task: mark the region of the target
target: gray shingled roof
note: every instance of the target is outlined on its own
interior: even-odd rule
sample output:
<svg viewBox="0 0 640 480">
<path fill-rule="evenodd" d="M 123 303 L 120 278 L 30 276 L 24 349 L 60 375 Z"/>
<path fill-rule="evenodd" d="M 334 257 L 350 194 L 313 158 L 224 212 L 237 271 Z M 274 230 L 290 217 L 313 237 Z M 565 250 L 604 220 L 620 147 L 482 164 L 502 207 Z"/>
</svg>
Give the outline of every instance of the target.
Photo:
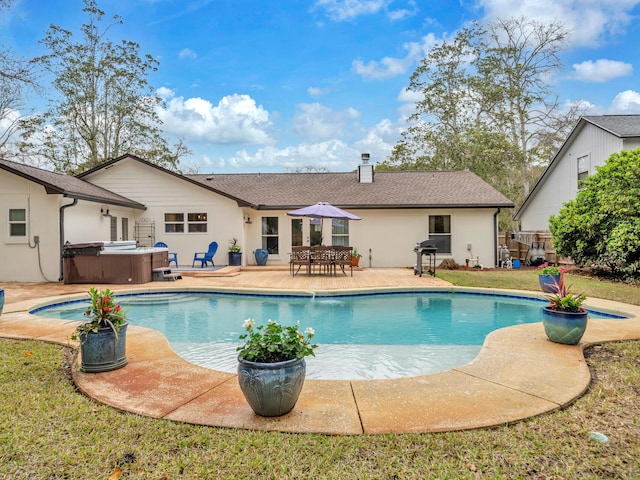
<svg viewBox="0 0 640 480">
<path fill-rule="evenodd" d="M 418 171 L 375 172 L 374 182 L 369 184 L 359 183 L 356 172 L 344 173 L 221 174 L 190 174 L 185 177 L 210 189 L 223 192 L 228 196 L 240 199 L 256 209 L 293 209 L 324 201 L 343 208 L 378 209 L 383 208 L 472 207 L 514 207 L 512 202 L 473 173 L 468 171 L 436 171 L 432 172 Z"/>
<path fill-rule="evenodd" d="M 77 178 L 63 174 L 48 171 L 27 165 L 0 159 L 0 168 L 34 182 L 43 186 L 48 194 L 61 194 L 66 197 L 73 198 L 101 203 L 105 203 L 139 209 L 147 209 L 144 205 Z"/>
<path fill-rule="evenodd" d="M 636 137 L 640 136 L 640 115 L 605 115 L 601 116 L 584 116 L 583 119 L 607 131 L 616 136 L 624 138 L 631 137 Z"/>
</svg>

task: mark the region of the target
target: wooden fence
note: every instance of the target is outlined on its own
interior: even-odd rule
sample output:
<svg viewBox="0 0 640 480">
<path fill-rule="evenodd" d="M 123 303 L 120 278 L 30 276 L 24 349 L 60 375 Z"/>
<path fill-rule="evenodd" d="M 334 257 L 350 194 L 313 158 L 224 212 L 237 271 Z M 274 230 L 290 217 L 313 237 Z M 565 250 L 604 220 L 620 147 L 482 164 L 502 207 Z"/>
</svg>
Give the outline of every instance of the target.
<svg viewBox="0 0 640 480">
<path fill-rule="evenodd" d="M 508 248 L 512 259 L 520 260 L 521 264 L 525 265 L 529 250 L 534 243 L 540 245 L 544 250 L 546 261 L 550 263 L 567 265 L 572 263 L 570 259 L 563 258 L 559 258 L 556 254 L 553 248 L 551 234 L 549 231 L 527 231 L 514 234 L 510 232 L 501 232 L 499 236 L 499 244 L 505 244 Z"/>
</svg>

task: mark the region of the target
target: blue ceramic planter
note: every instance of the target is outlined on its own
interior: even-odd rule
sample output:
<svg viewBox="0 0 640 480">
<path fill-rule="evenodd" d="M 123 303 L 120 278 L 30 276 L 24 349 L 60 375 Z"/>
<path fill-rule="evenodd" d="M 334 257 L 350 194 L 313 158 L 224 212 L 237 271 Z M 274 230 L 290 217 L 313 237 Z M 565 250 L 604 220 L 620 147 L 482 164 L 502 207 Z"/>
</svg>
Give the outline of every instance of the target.
<svg viewBox="0 0 640 480">
<path fill-rule="evenodd" d="M 579 343 L 587 327 L 588 312 L 569 312 L 555 311 L 548 307 L 542 307 L 542 318 L 545 332 L 549 340 L 556 343 L 571 345 L 575 345 Z"/>
<path fill-rule="evenodd" d="M 229 262 L 228 262 L 230 266 L 241 266 L 242 264 L 242 253 L 240 252 L 228 252 Z"/>
<path fill-rule="evenodd" d="M 268 256 L 268 250 L 266 249 L 257 249 L 255 252 L 255 256 L 256 262 L 258 266 L 264 266 L 267 264 Z"/>
<path fill-rule="evenodd" d="M 267 417 L 281 416 L 292 410 L 296 403 L 302 388 L 306 373 L 306 364 L 303 358 L 281 362 L 271 363 L 250 362 L 239 358 L 238 373 L 238 379 L 240 387 L 247 401 L 256 414 Z"/>
<path fill-rule="evenodd" d="M 126 355 L 126 333 L 128 324 L 126 322 L 120 329 L 117 335 L 110 327 L 99 328 L 97 332 L 80 333 L 81 366 L 81 370 L 85 372 L 96 373 L 114 370 L 125 366 L 128 362 Z"/>
<path fill-rule="evenodd" d="M 559 284 L 560 280 L 560 275 L 548 275 L 541 274 L 539 277 L 539 284 L 543 292 L 550 293 L 554 293 L 553 286 L 555 286 L 554 281 Z"/>
<path fill-rule="evenodd" d="M 3 310 L 5 299 L 5 294 L 4 289 L 0 289 L 0 315 L 1 315 Z"/>
</svg>

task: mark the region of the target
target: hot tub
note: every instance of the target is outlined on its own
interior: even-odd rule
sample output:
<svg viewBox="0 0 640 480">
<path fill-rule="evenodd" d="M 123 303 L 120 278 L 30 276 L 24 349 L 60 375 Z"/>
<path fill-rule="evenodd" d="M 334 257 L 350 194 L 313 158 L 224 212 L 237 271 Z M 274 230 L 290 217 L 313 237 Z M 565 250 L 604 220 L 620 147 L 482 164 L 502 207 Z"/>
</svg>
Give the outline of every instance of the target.
<svg viewBox="0 0 640 480">
<path fill-rule="evenodd" d="M 141 284 L 151 282 L 153 278 L 153 269 L 168 267 L 168 249 L 151 247 L 136 248 L 135 242 L 123 241 L 125 242 L 93 242 L 78 244 L 66 243 L 63 250 L 63 278 L 65 284 L 93 283 L 112 284 Z"/>
</svg>

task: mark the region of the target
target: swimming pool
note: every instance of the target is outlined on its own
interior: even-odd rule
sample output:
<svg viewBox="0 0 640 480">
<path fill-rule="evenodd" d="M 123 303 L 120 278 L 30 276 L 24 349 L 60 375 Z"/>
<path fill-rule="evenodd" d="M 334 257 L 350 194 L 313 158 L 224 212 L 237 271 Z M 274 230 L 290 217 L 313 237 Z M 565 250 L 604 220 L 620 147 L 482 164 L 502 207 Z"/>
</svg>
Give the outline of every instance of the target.
<svg viewBox="0 0 640 480">
<path fill-rule="evenodd" d="M 176 353 L 192 363 L 221 371 L 236 372 L 236 350 L 244 319 L 251 318 L 262 324 L 270 318 L 286 325 L 300 321 L 302 328 L 313 327 L 316 332 L 315 342 L 320 344 L 315 356 L 307 358 L 307 379 L 372 379 L 405 377 L 441 371 L 468 363 L 477 355 L 486 337 L 491 331 L 507 326 L 540 321 L 540 307 L 547 303 L 542 299 L 505 295 L 444 291 L 371 293 L 367 294 L 313 295 L 276 295 L 199 291 L 177 291 L 118 295 L 118 301 L 129 309 L 127 317 L 130 323 L 158 330 L 165 335 Z M 52 318 L 81 320 L 88 301 L 84 299 L 37 308 L 30 313 Z M 591 312 L 592 317 L 613 315 Z"/>
</svg>

